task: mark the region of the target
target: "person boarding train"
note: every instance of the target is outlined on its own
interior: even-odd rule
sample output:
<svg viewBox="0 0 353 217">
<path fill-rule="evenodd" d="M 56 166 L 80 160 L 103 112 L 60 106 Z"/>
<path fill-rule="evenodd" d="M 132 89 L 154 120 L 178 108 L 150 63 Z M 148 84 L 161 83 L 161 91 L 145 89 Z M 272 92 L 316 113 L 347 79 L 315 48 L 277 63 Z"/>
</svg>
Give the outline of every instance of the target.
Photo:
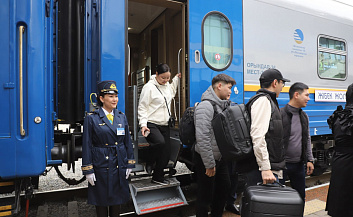
<svg viewBox="0 0 353 217">
<path fill-rule="evenodd" d="M 119 204 L 125 204 L 130 198 L 128 183 L 128 177 L 135 163 L 132 142 L 130 136 L 127 119 L 124 113 L 116 109 L 118 101 L 118 92 L 115 81 L 107 80 L 97 84 L 98 103 L 101 107 L 98 110 L 88 114 L 84 121 L 82 153 L 82 170 L 89 183 L 88 188 L 88 203 L 96 206 L 97 217 L 107 217 L 109 212 L 110 217 L 119 216 Z"/>
</svg>

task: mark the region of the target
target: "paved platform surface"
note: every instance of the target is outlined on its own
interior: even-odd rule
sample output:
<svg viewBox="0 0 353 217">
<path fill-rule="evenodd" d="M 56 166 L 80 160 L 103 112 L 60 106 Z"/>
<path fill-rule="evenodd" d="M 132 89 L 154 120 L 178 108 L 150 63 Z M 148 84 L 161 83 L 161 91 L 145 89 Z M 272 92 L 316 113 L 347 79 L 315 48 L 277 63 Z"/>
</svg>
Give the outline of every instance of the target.
<svg viewBox="0 0 353 217">
<path fill-rule="evenodd" d="M 306 202 L 305 206 L 304 215 L 306 217 L 329 217 L 329 216 L 325 210 L 326 205 L 326 201 L 329 185 L 330 184 L 324 184 L 322 185 L 306 189 Z"/>
</svg>

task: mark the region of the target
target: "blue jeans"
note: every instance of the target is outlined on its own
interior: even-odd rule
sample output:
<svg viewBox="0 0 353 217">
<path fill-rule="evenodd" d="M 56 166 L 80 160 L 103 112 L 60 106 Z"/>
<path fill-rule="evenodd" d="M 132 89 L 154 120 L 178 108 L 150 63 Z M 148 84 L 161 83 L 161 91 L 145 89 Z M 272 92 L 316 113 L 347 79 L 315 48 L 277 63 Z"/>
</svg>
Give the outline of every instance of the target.
<svg viewBox="0 0 353 217">
<path fill-rule="evenodd" d="M 280 183 L 285 184 L 286 178 L 288 176 L 292 188 L 298 191 L 298 192 L 303 200 L 304 202 L 305 200 L 305 168 L 303 163 L 301 162 L 297 163 L 286 163 L 286 170 L 283 170 L 283 179 L 280 180 Z"/>
</svg>

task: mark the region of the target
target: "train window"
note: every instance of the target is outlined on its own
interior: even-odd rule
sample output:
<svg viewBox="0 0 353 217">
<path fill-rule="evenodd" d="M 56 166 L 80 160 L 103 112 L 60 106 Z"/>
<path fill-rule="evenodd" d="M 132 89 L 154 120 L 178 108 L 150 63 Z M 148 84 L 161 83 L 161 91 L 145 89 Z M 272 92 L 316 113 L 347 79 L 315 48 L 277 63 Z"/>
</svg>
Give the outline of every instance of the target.
<svg viewBox="0 0 353 217">
<path fill-rule="evenodd" d="M 332 37 L 326 36 L 319 36 L 318 45 L 318 74 L 320 78 L 335 79 L 344 80 L 347 76 L 347 64 L 346 57 L 347 59 L 346 41 Z"/>
<path fill-rule="evenodd" d="M 205 17 L 202 24 L 202 55 L 205 62 L 211 69 L 218 71 L 222 71 L 229 67 L 231 63 L 233 54 L 232 47 L 233 47 L 232 40 L 232 27 L 228 18 L 223 14 L 219 12 L 209 12 Z"/>
</svg>

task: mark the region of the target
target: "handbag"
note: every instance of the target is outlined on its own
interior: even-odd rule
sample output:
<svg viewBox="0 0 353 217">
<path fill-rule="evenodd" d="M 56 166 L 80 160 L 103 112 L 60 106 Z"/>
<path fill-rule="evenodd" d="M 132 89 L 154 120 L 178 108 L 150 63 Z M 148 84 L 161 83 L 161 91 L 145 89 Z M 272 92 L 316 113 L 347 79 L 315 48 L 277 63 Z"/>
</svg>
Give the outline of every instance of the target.
<svg viewBox="0 0 353 217">
<path fill-rule="evenodd" d="M 170 116 L 168 122 L 168 127 L 173 128 L 175 127 L 175 124 L 176 120 L 173 116 L 172 118 L 167 102 L 167 101 L 165 97 L 162 93 L 160 89 L 159 89 L 157 85 L 155 85 L 158 90 L 162 95 L 164 98 L 168 112 L 169 116 Z"/>
<path fill-rule="evenodd" d="M 175 127 L 175 122 L 176 122 L 175 118 L 170 116 L 169 120 L 168 121 L 168 126 L 172 128 Z"/>
</svg>

